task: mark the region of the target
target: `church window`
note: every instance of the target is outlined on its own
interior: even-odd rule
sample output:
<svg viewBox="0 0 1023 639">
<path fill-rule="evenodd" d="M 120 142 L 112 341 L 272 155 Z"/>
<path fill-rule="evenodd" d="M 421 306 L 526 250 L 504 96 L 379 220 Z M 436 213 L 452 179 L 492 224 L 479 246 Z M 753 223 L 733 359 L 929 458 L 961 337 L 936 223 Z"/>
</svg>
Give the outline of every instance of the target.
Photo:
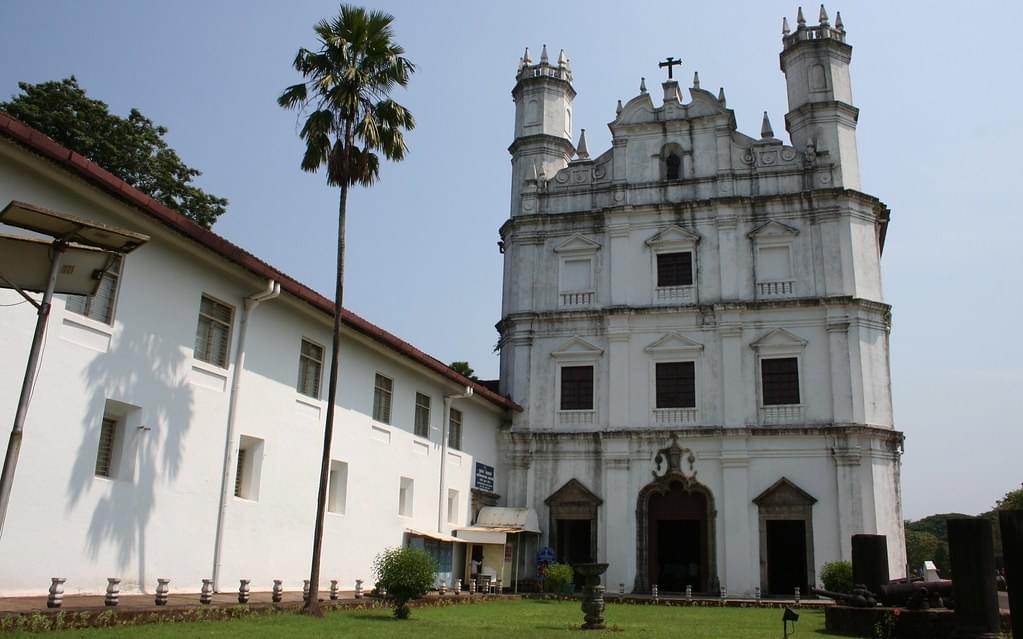
<svg viewBox="0 0 1023 639">
<path fill-rule="evenodd" d="M 453 449 L 460 450 L 462 439 L 462 429 L 463 415 L 461 411 L 451 408 L 449 419 L 449 427 L 448 446 Z"/>
<path fill-rule="evenodd" d="M 696 404 L 695 381 L 695 362 L 660 362 L 656 364 L 656 408 L 660 409 L 669 408 L 694 408 Z"/>
<path fill-rule="evenodd" d="M 593 392 L 594 366 L 562 366 L 561 371 L 561 387 L 560 410 L 593 410 Z"/>
<path fill-rule="evenodd" d="M 400 516 L 412 517 L 413 513 L 413 501 L 414 479 L 406 477 L 400 477 L 399 496 L 399 503 L 398 512 Z"/>
<path fill-rule="evenodd" d="M 779 246 L 764 246 L 757 249 L 757 281 L 782 281 L 791 279 L 790 254 L 790 248 L 786 245 Z"/>
<path fill-rule="evenodd" d="M 298 392 L 315 399 L 319 399 L 320 393 L 322 368 L 324 348 L 304 338 L 301 342 L 297 388 Z"/>
<path fill-rule="evenodd" d="M 348 477 L 348 464 L 345 462 L 331 459 L 328 483 L 328 495 L 327 510 L 332 513 L 339 514 L 345 514 L 346 510 Z"/>
<path fill-rule="evenodd" d="M 119 285 L 122 257 L 115 256 L 111 258 L 110 266 L 103 274 L 95 294 L 91 296 L 77 295 L 68 295 L 66 302 L 67 310 L 90 318 L 106 324 L 112 324 Z"/>
<path fill-rule="evenodd" d="M 693 275 L 692 254 L 689 250 L 684 252 L 657 253 L 657 287 L 689 286 L 693 284 Z"/>
<path fill-rule="evenodd" d="M 115 445 L 118 438 L 118 420 L 108 417 L 104 417 L 102 421 L 100 436 L 95 466 L 95 475 L 99 477 L 114 478 L 115 456 Z"/>
<path fill-rule="evenodd" d="M 681 178 L 681 159 L 679 155 L 674 153 L 670 153 L 665 160 L 665 178 L 668 180 L 677 180 Z"/>
<path fill-rule="evenodd" d="M 234 309 L 206 295 L 202 295 L 196 333 L 194 353 L 195 358 L 222 368 L 227 368 L 228 364 L 230 344 L 230 335 Z"/>
<path fill-rule="evenodd" d="M 431 400 L 429 396 L 416 392 L 416 398 L 414 420 L 414 431 L 416 435 L 423 437 L 429 437 L 430 425 L 430 406 Z"/>
<path fill-rule="evenodd" d="M 393 384 L 393 380 L 378 373 L 375 378 L 373 412 L 373 419 L 384 424 L 389 424 L 391 420 L 391 408 Z"/>
<path fill-rule="evenodd" d="M 235 482 L 234 487 L 234 495 L 239 498 L 258 502 L 259 494 L 259 484 L 263 451 L 263 439 L 246 436 L 241 436 L 237 453 Z"/>
<path fill-rule="evenodd" d="M 800 403 L 798 358 L 794 357 L 770 358 L 761 359 L 762 400 L 765 406 L 778 405 L 792 405 Z"/>
</svg>

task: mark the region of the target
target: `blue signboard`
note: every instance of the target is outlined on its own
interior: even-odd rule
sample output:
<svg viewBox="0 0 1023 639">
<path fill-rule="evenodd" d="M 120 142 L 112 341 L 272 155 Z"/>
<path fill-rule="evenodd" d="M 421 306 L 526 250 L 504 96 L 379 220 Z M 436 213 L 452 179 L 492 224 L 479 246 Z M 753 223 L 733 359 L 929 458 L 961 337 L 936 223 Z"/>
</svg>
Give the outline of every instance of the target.
<svg viewBox="0 0 1023 639">
<path fill-rule="evenodd" d="M 494 491 L 495 468 L 492 466 L 487 465 L 480 462 L 476 462 L 475 469 L 475 488 L 490 492 Z"/>
<path fill-rule="evenodd" d="M 555 552 L 552 548 L 545 546 L 538 551 L 537 555 L 537 559 L 538 563 L 553 563 L 556 557 Z"/>
</svg>

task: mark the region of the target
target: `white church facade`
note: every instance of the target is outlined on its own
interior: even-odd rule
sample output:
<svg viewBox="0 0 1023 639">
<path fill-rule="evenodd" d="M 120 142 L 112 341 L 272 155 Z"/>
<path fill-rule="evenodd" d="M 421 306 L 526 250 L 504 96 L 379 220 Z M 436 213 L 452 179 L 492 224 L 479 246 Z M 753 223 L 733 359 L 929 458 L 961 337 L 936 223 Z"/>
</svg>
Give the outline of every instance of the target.
<svg viewBox="0 0 1023 639">
<path fill-rule="evenodd" d="M 608 589 L 714 592 L 791 594 L 814 585 L 822 562 L 849 558 L 852 533 L 886 534 L 893 576 L 905 564 L 899 475 L 902 437 L 893 425 L 889 370 L 890 307 L 884 302 L 879 268 L 889 213 L 882 201 L 861 192 L 845 30 L 823 17 L 816 27 L 801 21 L 783 39 L 781 63 L 789 93 L 788 144 L 776 138 L 766 119 L 759 139 L 741 134 L 723 96 L 692 86 L 688 103 L 674 78 L 655 96 L 645 90 L 616 110 L 610 150 L 590 158 L 583 135 L 574 145 L 572 76 L 567 58 L 522 59 L 516 78 L 510 217 L 501 229 L 504 265 L 499 389 L 464 377 L 415 347 L 351 312 L 345 316 L 322 573 L 349 591 L 357 578 L 372 584 L 371 561 L 383 548 L 408 543 L 427 547 L 440 562 L 439 583 L 468 577 L 473 560 L 506 586 L 535 577 L 537 547 L 550 545 L 565 562 L 606 561 Z M 223 592 L 250 578 L 252 590 L 268 590 L 275 578 L 296 590 L 307 577 L 324 416 L 333 303 L 280 271 L 143 195 L 92 163 L 0 113 L 0 208 L 19 202 L 145 233 L 152 239 L 106 272 L 97 296 L 55 298 L 0 547 L 0 595 L 43 594 L 52 576 L 66 577 L 65 592 L 99 593 L 116 576 L 123 592 L 152 591 L 158 578 L 171 578 L 170 590 L 195 592 L 206 578 Z M 0 416 L 11 424 L 27 357 L 36 311 L 12 290 L 0 288 Z"/>
<path fill-rule="evenodd" d="M 538 511 L 547 541 L 564 561 L 606 561 L 610 589 L 675 591 L 790 594 L 813 586 L 824 561 L 850 558 L 851 534 L 886 534 L 893 576 L 905 566 L 900 485 L 902 434 L 893 427 L 889 369 L 890 308 L 883 299 L 880 264 L 889 210 L 860 188 L 849 66 L 851 51 L 840 17 L 832 27 L 823 11 L 818 25 L 799 24 L 784 33 L 781 66 L 788 91 L 790 145 L 775 137 L 766 114 L 759 139 L 739 133 L 723 92 L 711 93 L 694 80 L 685 103 L 677 80 L 669 79 L 656 96 L 646 90 L 616 109 L 610 150 L 590 158 L 583 133 L 577 146 L 572 143 L 573 75 L 563 52 L 556 62 L 544 49 L 537 64 L 525 55 L 516 76 L 510 219 L 501 228 L 505 273 L 501 337 L 501 390 L 523 407 L 503 437 L 506 501 Z"/>
</svg>

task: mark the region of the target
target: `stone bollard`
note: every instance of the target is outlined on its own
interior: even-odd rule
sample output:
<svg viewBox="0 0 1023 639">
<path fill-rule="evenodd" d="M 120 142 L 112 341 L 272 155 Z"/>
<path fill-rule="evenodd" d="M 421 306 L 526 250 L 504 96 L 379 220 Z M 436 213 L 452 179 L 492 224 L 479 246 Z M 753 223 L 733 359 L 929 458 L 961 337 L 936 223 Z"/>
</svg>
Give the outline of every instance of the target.
<svg viewBox="0 0 1023 639">
<path fill-rule="evenodd" d="M 756 602 L 760 604 L 761 598 L 761 589 L 758 585 L 754 589 L 754 597 Z"/>
<path fill-rule="evenodd" d="M 271 594 L 272 599 L 272 603 L 281 603 L 283 595 L 283 580 L 279 579 L 274 579 Z"/>
<path fill-rule="evenodd" d="M 334 580 L 330 580 L 330 600 L 335 601 L 338 599 L 339 593 L 339 583 L 336 579 Z"/>
<path fill-rule="evenodd" d="M 688 602 L 692 602 L 693 598 L 692 597 L 692 589 L 691 585 L 687 585 L 685 589 L 685 595 L 686 599 Z"/>
<path fill-rule="evenodd" d="M 357 599 L 361 599 L 363 596 L 363 579 L 356 579 L 355 584 L 354 597 Z"/>
<path fill-rule="evenodd" d="M 864 534 L 857 534 L 852 536 L 852 547 L 853 583 L 863 585 L 876 596 L 880 595 L 880 586 L 889 584 L 889 569 L 886 537 L 882 535 Z"/>
<path fill-rule="evenodd" d="M 477 584 L 475 579 L 471 580 L 470 581 L 469 588 L 469 592 L 470 596 L 476 593 Z"/>
<path fill-rule="evenodd" d="M 801 592 L 799 587 L 795 587 L 794 592 L 794 601 L 796 605 L 799 605 L 800 603 Z"/>
<path fill-rule="evenodd" d="M 619 587 L 619 601 L 623 600 L 625 595 L 625 584 L 620 582 Z"/>
<path fill-rule="evenodd" d="M 213 590 L 212 585 L 212 579 L 202 579 L 202 586 L 200 592 L 200 604 L 207 605 L 211 603 Z"/>
<path fill-rule="evenodd" d="M 66 578 L 53 577 L 55 578 L 51 578 L 51 585 L 48 590 L 47 607 L 50 608 L 60 608 L 63 602 L 64 590 L 63 585 L 66 581 Z"/>
<path fill-rule="evenodd" d="M 655 602 L 659 600 L 659 592 L 658 585 L 654 583 L 651 589 L 651 592 L 653 599 Z"/>
<path fill-rule="evenodd" d="M 999 512 L 999 522 L 1001 533 L 1006 577 L 1010 610 L 1010 619 L 1012 626 L 1012 635 L 1016 637 L 1023 637 L 1023 510 L 1004 510 Z"/>
<path fill-rule="evenodd" d="M 496 583 L 496 594 L 502 594 L 503 592 L 503 580 L 499 579 L 498 579 Z"/>
<path fill-rule="evenodd" d="M 459 596 L 462 590 L 462 579 L 457 579 L 456 582 L 455 590 L 454 592 L 455 596 Z"/>
<path fill-rule="evenodd" d="M 722 585 L 720 588 L 719 593 L 720 600 L 722 604 L 725 602 L 727 596 L 727 592 L 726 587 Z"/>
<path fill-rule="evenodd" d="M 310 600 L 311 593 L 310 580 L 303 580 L 303 599 L 304 603 L 308 604 Z"/>
<path fill-rule="evenodd" d="M 107 578 L 108 583 L 104 599 L 104 605 L 110 607 L 116 607 L 119 603 L 119 585 L 122 579 L 118 578 Z"/>
<path fill-rule="evenodd" d="M 248 603 L 250 595 L 250 579 L 240 579 L 240 583 L 238 593 L 238 600 L 239 604 L 244 604 Z"/>
<path fill-rule="evenodd" d="M 950 561 L 953 579 L 955 637 L 965 639 L 997 638 L 1001 630 L 998 598 L 995 578 L 991 521 L 986 519 L 948 519 L 947 524 Z"/>
<path fill-rule="evenodd" d="M 157 578 L 158 582 L 155 593 L 155 605 L 160 606 L 167 605 L 169 593 L 169 588 L 168 586 L 170 579 L 166 578 Z"/>
<path fill-rule="evenodd" d="M 445 582 L 441 582 L 438 587 L 438 592 L 439 596 L 443 597 L 446 593 L 447 587 Z"/>
</svg>

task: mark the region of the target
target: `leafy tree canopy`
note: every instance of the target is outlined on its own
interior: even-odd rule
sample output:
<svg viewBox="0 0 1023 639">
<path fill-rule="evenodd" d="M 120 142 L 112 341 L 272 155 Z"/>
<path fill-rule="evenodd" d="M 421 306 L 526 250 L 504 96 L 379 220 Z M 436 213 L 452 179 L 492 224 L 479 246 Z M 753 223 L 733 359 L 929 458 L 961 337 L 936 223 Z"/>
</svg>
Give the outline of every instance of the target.
<svg viewBox="0 0 1023 639">
<path fill-rule="evenodd" d="M 387 595 L 395 601 L 394 616 L 399 619 L 407 619 L 410 615 L 407 601 L 424 596 L 433 586 L 437 569 L 435 560 L 427 552 L 411 547 L 396 547 L 385 550 L 374 559 L 373 570 L 377 577 L 377 587 L 387 590 Z"/>
<path fill-rule="evenodd" d="M 478 381 L 474 370 L 467 361 L 456 361 L 451 363 L 449 367 L 456 372 L 466 377 L 475 381 Z"/>
<path fill-rule="evenodd" d="M 185 215 L 208 229 L 226 209 L 227 199 L 208 194 L 191 182 L 202 173 L 186 165 L 163 138 L 167 131 L 165 127 L 156 125 L 134 108 L 126 119 L 110 113 L 106 103 L 88 97 L 72 75 L 62 80 L 34 84 L 19 82 L 18 86 L 22 93 L 5 102 L 0 102 L 0 109 L 102 167 L 159 202 Z"/>
<path fill-rule="evenodd" d="M 1010 491 L 1002 498 L 996 501 L 995 508 L 996 511 L 1005 510 L 1023 510 L 1023 486 L 1022 488 Z"/>
</svg>

